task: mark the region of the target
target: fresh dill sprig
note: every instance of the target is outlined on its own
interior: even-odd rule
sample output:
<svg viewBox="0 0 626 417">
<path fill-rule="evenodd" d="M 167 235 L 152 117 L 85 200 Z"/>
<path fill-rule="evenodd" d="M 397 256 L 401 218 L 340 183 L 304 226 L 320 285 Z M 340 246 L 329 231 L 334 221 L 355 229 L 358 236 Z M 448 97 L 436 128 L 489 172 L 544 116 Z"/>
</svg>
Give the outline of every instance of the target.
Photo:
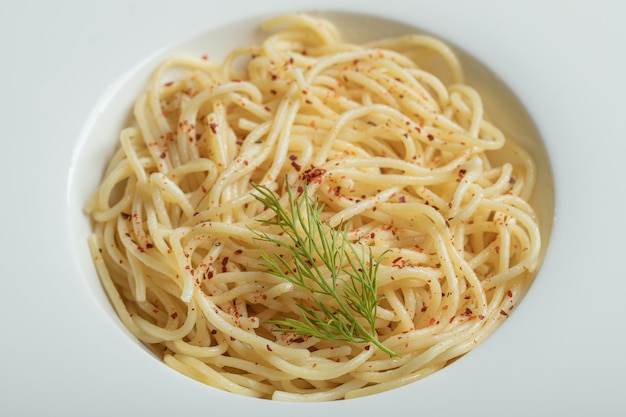
<svg viewBox="0 0 626 417">
<path fill-rule="evenodd" d="M 316 337 L 320 339 L 358 343 L 372 343 L 390 356 L 399 356 L 378 340 L 375 328 L 377 307 L 382 298 L 377 296 L 377 274 L 380 258 L 374 259 L 371 249 L 361 244 L 351 244 L 347 238 L 348 226 L 345 222 L 335 228 L 321 218 L 323 206 L 308 195 L 305 184 L 300 198 L 296 198 L 290 186 L 286 184 L 288 195 L 288 209 L 283 207 L 277 195 L 265 186 L 253 185 L 256 192 L 253 196 L 276 214 L 273 220 L 258 220 L 262 223 L 279 227 L 287 239 L 278 239 L 265 233 L 255 232 L 259 241 L 271 243 L 287 250 L 288 256 L 283 256 L 260 249 L 262 259 L 272 274 L 283 278 L 295 285 L 310 291 L 313 308 L 300 304 L 301 320 L 291 318 L 269 321 L 279 326 L 278 331 Z"/>
</svg>

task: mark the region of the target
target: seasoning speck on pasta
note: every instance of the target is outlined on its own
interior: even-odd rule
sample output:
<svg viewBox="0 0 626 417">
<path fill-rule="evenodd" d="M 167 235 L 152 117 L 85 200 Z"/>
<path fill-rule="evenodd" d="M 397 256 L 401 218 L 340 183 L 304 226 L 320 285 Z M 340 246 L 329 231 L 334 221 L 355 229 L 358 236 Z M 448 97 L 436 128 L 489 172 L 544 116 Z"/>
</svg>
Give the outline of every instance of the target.
<svg viewBox="0 0 626 417">
<path fill-rule="evenodd" d="M 304 14 L 275 17 L 264 24 L 267 35 L 261 44 L 236 48 L 219 64 L 207 57 L 173 56 L 158 65 L 145 92 L 135 102 L 132 122 L 120 132 L 119 145 L 86 208 L 94 229 L 88 241 L 101 282 L 123 324 L 169 366 L 212 387 L 248 396 L 285 401 L 328 401 L 370 395 L 410 383 L 439 370 L 480 343 L 511 313 L 525 292 L 539 263 L 540 238 L 537 218 L 529 202 L 535 181 L 533 160 L 487 117 L 479 92 L 464 83 L 462 69 L 452 49 L 437 39 L 421 34 L 356 45 L 342 40 L 338 29 L 328 21 Z M 427 71 L 419 60 L 436 54 L 447 65 L 442 74 Z M 502 152 L 510 158 L 492 158 L 494 152 Z"/>
</svg>

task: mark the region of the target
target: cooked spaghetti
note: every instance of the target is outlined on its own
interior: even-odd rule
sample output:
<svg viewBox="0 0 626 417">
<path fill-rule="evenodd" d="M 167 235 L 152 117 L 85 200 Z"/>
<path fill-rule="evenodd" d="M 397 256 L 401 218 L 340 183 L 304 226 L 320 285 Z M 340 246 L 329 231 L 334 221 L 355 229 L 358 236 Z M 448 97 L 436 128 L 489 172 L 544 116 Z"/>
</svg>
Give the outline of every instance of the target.
<svg viewBox="0 0 626 417">
<path fill-rule="evenodd" d="M 419 34 L 359 45 L 344 42 L 331 22 L 298 13 L 266 21 L 267 36 L 260 45 L 235 49 L 220 64 L 203 57 L 176 56 L 164 61 L 156 70 L 146 91 L 135 102 L 133 123 L 121 131 L 118 148 L 86 209 L 94 225 L 89 244 L 101 282 L 123 324 L 169 366 L 199 381 L 227 391 L 260 398 L 293 401 L 323 401 L 364 396 L 401 386 L 436 372 L 480 343 L 505 319 L 524 294 L 539 263 L 540 238 L 537 218 L 529 203 L 535 179 L 534 161 L 487 118 L 479 93 L 464 83 L 462 69 L 452 49 L 437 39 Z M 348 333 L 361 325 L 370 339 L 298 329 L 313 317 L 313 326 L 338 326 Z M 320 244 L 327 232 L 339 245 L 314 254 L 296 266 L 297 257 L 285 247 L 288 242 L 301 253 Z M 438 55 L 446 67 L 440 74 L 424 69 L 419 60 Z M 280 210 L 298 221 L 291 239 L 277 219 Z M 322 233 L 305 241 L 292 241 L 317 220 Z M 332 282 L 324 294 L 311 282 L 304 265 L 315 271 L 322 284 Z M 366 314 L 357 309 L 368 283 L 374 283 Z M 352 273 L 352 302 L 344 302 Z M 317 218 L 302 209 L 304 203 L 317 209 Z M 323 260 L 332 255 L 342 255 L 338 265 Z M 271 208 L 267 198 L 278 203 Z"/>
</svg>

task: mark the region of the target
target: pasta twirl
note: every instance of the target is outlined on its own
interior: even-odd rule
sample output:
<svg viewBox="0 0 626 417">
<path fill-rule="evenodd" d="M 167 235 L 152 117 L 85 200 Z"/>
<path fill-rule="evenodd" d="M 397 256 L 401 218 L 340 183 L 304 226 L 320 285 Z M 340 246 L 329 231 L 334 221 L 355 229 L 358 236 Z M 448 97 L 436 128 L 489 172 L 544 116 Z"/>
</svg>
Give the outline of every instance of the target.
<svg viewBox="0 0 626 417">
<path fill-rule="evenodd" d="M 537 218 L 529 202 L 535 179 L 533 160 L 486 118 L 480 94 L 464 83 L 462 70 L 451 48 L 430 36 L 414 35 L 359 45 L 343 42 L 336 27 L 327 21 L 302 14 L 278 17 L 265 23 L 268 34 L 261 44 L 233 50 L 222 63 L 180 55 L 165 60 L 156 70 L 146 91 L 136 100 L 133 123 L 121 132 L 119 146 L 86 209 L 94 225 L 89 244 L 101 280 L 120 318 L 128 329 L 171 367 L 206 384 L 243 395 L 288 401 L 320 401 L 359 397 L 394 388 L 434 373 L 481 342 L 503 321 L 523 295 L 539 262 L 540 238 Z M 368 247 L 380 260 L 377 271 L 376 339 L 399 356 L 392 356 L 369 344 L 322 339 L 278 330 L 272 321 L 300 317 L 302 305 L 311 307 L 311 293 L 269 272 L 260 260 L 262 251 L 280 253 L 280 249 L 258 238 L 259 234 L 281 236 L 271 221 L 275 214 L 252 195 L 255 185 L 267 188 L 285 203 L 289 188 L 296 193 L 305 190 L 312 200 L 322 204 L 322 218 L 334 228 L 349 222 L 347 240 Z M 446 75 L 434 74 L 419 66 L 423 53 L 438 54 L 447 64 Z M 494 163 L 494 151 L 506 156 L 504 163 Z"/>
</svg>

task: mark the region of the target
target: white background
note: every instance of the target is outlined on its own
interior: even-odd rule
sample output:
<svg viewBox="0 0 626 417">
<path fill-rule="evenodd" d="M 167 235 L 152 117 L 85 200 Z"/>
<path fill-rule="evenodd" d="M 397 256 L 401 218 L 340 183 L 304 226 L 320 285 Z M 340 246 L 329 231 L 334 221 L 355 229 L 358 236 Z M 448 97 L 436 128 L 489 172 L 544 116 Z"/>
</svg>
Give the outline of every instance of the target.
<svg viewBox="0 0 626 417">
<path fill-rule="evenodd" d="M 543 0 L 507 1 L 381 1 L 375 2 L 323 1 L 163 1 L 6 1 L 0 2 L 0 103 L 1 173 L 0 380 L 0 416 L 51 415 L 144 415 L 157 416 L 223 412 L 262 415 L 383 415 L 395 410 L 413 415 L 515 416 L 519 415 L 626 416 L 624 386 L 626 342 L 626 186 L 624 181 L 626 148 L 626 3 L 617 0 L 571 1 Z M 215 26 L 244 17 L 288 11 L 326 8 L 358 11 L 395 18 L 450 39 L 489 66 L 509 84 L 528 109 L 544 137 L 553 166 L 556 186 L 556 213 L 550 249 L 541 272 L 522 305 L 490 339 L 452 367 L 408 387 L 365 399 L 323 404 L 294 405 L 247 399 L 207 388 L 162 366 L 125 336 L 94 299 L 77 264 L 70 232 L 68 183 L 73 151 L 83 126 L 101 95 L 117 78 L 155 51 Z"/>
</svg>

